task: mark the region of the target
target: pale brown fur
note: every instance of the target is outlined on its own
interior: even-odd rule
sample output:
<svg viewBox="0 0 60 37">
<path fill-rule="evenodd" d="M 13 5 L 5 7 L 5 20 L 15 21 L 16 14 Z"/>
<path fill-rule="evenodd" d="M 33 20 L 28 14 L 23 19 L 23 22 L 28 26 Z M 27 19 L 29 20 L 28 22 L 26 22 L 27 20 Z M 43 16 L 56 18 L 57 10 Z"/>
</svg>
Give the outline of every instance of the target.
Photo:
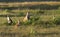
<svg viewBox="0 0 60 37">
<path fill-rule="evenodd" d="M 14 27 L 16 30 L 20 25 L 20 21 L 18 19 L 18 21 Z"/>
<path fill-rule="evenodd" d="M 27 13 L 23 20 L 24 22 L 29 20 L 30 16 L 29 17 L 29 12 L 27 12 Z"/>
</svg>

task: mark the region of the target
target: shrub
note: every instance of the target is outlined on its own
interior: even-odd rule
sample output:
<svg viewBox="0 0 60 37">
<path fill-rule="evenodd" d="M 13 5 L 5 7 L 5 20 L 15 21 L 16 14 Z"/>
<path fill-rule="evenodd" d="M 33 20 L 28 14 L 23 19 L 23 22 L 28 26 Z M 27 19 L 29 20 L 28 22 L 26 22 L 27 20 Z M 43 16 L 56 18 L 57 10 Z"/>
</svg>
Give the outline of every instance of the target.
<svg viewBox="0 0 60 37">
<path fill-rule="evenodd" d="M 56 17 L 54 21 L 54 24 L 59 25 L 60 25 L 60 18 L 58 18 Z"/>
<path fill-rule="evenodd" d="M 53 21 L 43 21 L 41 20 L 39 24 L 40 24 L 40 26 L 44 27 L 49 28 L 53 26 L 54 26 Z"/>
<path fill-rule="evenodd" d="M 39 11 L 40 14 L 44 14 L 44 11 Z"/>
</svg>

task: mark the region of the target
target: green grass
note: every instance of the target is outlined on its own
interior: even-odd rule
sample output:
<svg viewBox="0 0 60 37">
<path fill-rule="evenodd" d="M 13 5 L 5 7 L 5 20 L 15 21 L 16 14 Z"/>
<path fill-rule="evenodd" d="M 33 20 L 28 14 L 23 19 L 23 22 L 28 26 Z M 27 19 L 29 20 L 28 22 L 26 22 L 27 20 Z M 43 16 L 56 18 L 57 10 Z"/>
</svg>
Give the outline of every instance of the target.
<svg viewBox="0 0 60 37">
<path fill-rule="evenodd" d="M 7 24 L 7 20 L 6 17 L 2 17 L 2 16 L 0 18 L 0 32 L 1 34 L 2 32 L 1 37 L 5 36 L 8 37 L 15 37 L 13 36 L 18 37 L 59 37 L 60 35 L 60 23 L 58 26 L 58 24 L 60 21 L 60 9 L 52 10 L 47 10 L 33 9 L 20 9 L 16 10 L 18 9 L 14 10 L 9 10 L 5 9 L 7 10 L 0 10 L 0 15 L 3 15 L 7 14 L 6 15 L 8 14 L 13 15 L 16 17 L 11 17 L 12 21 L 13 19 L 14 24 L 10 25 Z M 25 22 L 22 21 L 27 12 L 30 12 L 30 16 L 31 14 L 29 21 Z M 21 23 L 19 27 L 15 28 L 15 26 L 18 20 L 20 20 Z M 19 17 L 15 16 L 15 15 L 19 15 Z M 55 16 L 55 19 L 53 19 L 53 16 Z M 57 23 L 56 24 L 56 22 L 57 22 Z"/>
<path fill-rule="evenodd" d="M 29 37 L 34 37 L 34 36 L 37 37 L 38 36 L 38 37 L 43 37 L 44 36 L 46 37 L 48 36 L 48 37 L 52 37 L 53 35 L 54 37 L 60 36 L 60 27 L 58 26 L 58 27 L 52 27 L 52 28 L 43 28 L 43 27 L 38 26 L 37 24 L 36 26 L 21 26 L 16 29 L 14 28 L 14 26 L 2 26 L 2 27 L 0 27 L 0 32 L 2 32 L 2 33 L 4 36 L 11 37 L 11 34 L 14 37 L 14 34 L 15 34 L 15 37 L 19 37 L 19 36 L 22 37 L 22 36 L 26 36 L 27 37 L 29 36 Z M 2 34 L 1 37 L 2 37 Z M 8 35 L 8 34 L 10 34 Z M 9 35 L 10 35 L 10 36 Z"/>
</svg>

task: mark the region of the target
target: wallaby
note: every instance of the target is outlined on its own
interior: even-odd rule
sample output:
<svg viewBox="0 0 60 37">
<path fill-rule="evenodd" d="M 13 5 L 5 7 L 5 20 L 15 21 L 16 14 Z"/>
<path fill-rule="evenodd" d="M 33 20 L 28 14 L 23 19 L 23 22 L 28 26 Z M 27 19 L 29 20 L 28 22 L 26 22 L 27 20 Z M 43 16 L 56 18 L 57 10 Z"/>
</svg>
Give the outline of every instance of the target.
<svg viewBox="0 0 60 37">
<path fill-rule="evenodd" d="M 7 16 L 7 20 L 9 25 L 11 25 L 13 22 L 11 18 Z"/>
<path fill-rule="evenodd" d="M 20 26 L 20 22 L 19 19 L 14 28 L 16 29 Z"/>
<path fill-rule="evenodd" d="M 26 21 L 30 19 L 30 16 L 28 11 L 23 21 Z"/>
</svg>

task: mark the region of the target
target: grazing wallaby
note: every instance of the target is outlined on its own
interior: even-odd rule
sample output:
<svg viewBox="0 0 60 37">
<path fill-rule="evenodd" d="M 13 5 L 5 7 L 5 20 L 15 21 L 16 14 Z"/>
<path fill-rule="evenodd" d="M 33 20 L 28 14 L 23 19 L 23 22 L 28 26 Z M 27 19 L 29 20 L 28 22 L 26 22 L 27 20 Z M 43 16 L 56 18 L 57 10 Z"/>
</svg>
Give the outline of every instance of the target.
<svg viewBox="0 0 60 37">
<path fill-rule="evenodd" d="M 16 25 L 16 26 L 20 26 L 20 22 L 19 19 Z"/>
<path fill-rule="evenodd" d="M 28 11 L 23 21 L 26 21 L 30 19 L 30 16 Z"/>
<path fill-rule="evenodd" d="M 7 20 L 9 25 L 11 25 L 13 22 L 11 18 L 7 16 Z"/>
<path fill-rule="evenodd" d="M 14 28 L 17 29 L 18 27 L 19 25 L 20 27 L 20 22 L 19 19 Z"/>
</svg>

